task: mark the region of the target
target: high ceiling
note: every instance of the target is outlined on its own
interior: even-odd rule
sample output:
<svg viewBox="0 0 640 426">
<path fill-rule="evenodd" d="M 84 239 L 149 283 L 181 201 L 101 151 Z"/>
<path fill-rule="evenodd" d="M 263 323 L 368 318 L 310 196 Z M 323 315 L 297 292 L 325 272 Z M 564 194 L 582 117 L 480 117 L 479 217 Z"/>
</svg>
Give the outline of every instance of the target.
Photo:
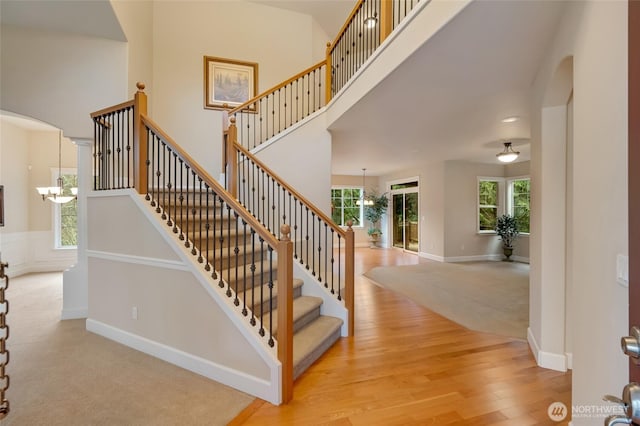
<svg viewBox="0 0 640 426">
<path fill-rule="evenodd" d="M 426 161 L 461 160 L 495 163 L 495 154 L 501 150 L 503 141 L 510 139 L 521 153 L 520 162 L 529 159 L 529 118 L 530 90 L 541 60 L 556 30 L 565 2 L 557 1 L 520 0 L 516 1 L 480 0 L 472 3 L 333 124 L 330 129 L 333 137 L 333 174 L 359 175 L 365 166 L 369 175 L 382 175 L 404 169 L 422 166 Z M 118 40 L 126 39 L 108 0 L 77 1 L 1 0 L 0 5 L 1 24 L 39 28 L 44 30 L 73 32 Z M 331 38 L 337 33 L 353 7 L 355 0 L 249 0 L 255 2 L 311 15 Z M 501 123 L 502 118 L 518 115 L 519 120 L 513 123 Z"/>
</svg>

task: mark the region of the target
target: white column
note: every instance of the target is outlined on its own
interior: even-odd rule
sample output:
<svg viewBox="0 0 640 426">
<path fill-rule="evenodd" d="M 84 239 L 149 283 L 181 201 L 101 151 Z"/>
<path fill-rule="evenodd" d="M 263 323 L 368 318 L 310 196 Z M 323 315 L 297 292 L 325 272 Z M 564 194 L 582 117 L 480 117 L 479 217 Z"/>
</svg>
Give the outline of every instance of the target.
<svg viewBox="0 0 640 426">
<path fill-rule="evenodd" d="M 63 308 L 61 314 L 61 319 L 69 319 L 86 318 L 88 314 L 88 273 L 87 256 L 88 240 L 87 235 L 88 231 L 87 222 L 87 195 L 92 189 L 92 153 L 93 141 L 86 139 L 72 139 L 78 148 L 77 153 L 78 192 L 77 197 L 77 224 L 78 230 L 77 253 L 77 263 L 63 273 Z"/>
</svg>

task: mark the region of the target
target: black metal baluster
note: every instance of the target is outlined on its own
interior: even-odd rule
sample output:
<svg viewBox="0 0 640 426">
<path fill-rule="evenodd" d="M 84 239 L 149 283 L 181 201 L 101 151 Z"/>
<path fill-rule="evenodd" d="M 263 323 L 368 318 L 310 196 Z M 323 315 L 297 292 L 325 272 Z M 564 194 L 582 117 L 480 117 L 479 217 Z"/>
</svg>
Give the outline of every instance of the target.
<svg viewBox="0 0 640 426">
<path fill-rule="evenodd" d="M 210 208 L 210 189 L 209 185 L 205 183 L 205 190 L 206 210 L 207 214 L 206 214 L 205 237 L 205 262 L 205 271 L 211 271 L 210 260 L 210 254 L 209 250 L 210 246 L 210 226 L 211 228 L 210 219 L 211 216 L 215 217 L 215 210 L 212 212 Z"/>
<path fill-rule="evenodd" d="M 203 221 L 203 214 L 202 191 L 202 186 L 203 182 L 201 177 L 198 174 L 199 188 L 198 196 L 199 198 L 199 206 L 198 210 L 199 212 L 199 225 L 198 229 L 199 233 L 198 244 L 198 251 L 199 255 L 197 261 L 202 264 L 204 260 L 202 255 L 203 241 L 202 237 Z M 208 208 L 205 212 L 205 221 L 209 222 L 208 221 Z"/>
<path fill-rule="evenodd" d="M 162 141 L 162 196 L 160 199 L 162 203 L 162 213 L 161 217 L 164 221 L 167 217 L 165 207 L 167 204 L 166 198 L 167 194 L 165 190 L 166 186 L 165 184 L 166 178 L 166 154 L 167 148 L 166 144 Z"/>
<path fill-rule="evenodd" d="M 341 295 L 341 289 L 340 285 L 342 281 L 341 280 L 341 248 L 342 246 L 341 237 L 338 233 L 338 266 L 337 270 L 338 276 L 338 300 L 342 300 Z"/>
<path fill-rule="evenodd" d="M 306 269 L 309 270 L 310 265 L 309 264 L 309 244 L 310 246 L 309 238 L 310 240 L 309 233 L 309 207 L 305 205 L 307 215 L 305 224 L 306 232 L 306 255 L 304 261 L 306 265 Z"/>
<path fill-rule="evenodd" d="M 227 289 L 226 293 L 227 297 L 231 297 L 232 293 L 231 292 L 231 247 L 232 243 L 231 236 L 231 207 L 226 203 L 226 210 L 227 215 L 226 219 L 227 225 L 226 235 L 227 243 L 227 256 L 224 262 L 226 268 L 222 268 L 227 271 Z"/>
<path fill-rule="evenodd" d="M 173 198 L 174 196 L 173 205 L 173 233 L 178 233 L 177 223 L 177 219 L 178 215 L 177 216 L 178 207 L 177 203 L 178 197 L 177 195 L 178 193 L 177 168 L 177 153 L 173 152 L 174 166 L 174 185 Z"/>
<path fill-rule="evenodd" d="M 335 242 L 334 243 L 335 232 L 333 228 L 330 229 L 331 235 L 331 256 L 330 260 L 331 266 L 331 294 L 335 294 L 334 288 L 335 266 L 335 250 L 334 246 Z"/>
<path fill-rule="evenodd" d="M 250 268 L 251 274 L 251 286 L 252 290 L 251 295 L 251 315 L 250 324 L 255 327 L 256 323 L 255 310 L 255 294 L 257 290 L 255 281 L 256 277 L 256 262 L 255 235 L 255 231 L 252 227 L 250 230 L 251 240 L 251 264 Z M 259 289 L 262 296 L 262 288 L 261 285 Z"/>
<path fill-rule="evenodd" d="M 185 225 L 184 218 L 184 187 L 183 183 L 184 165 L 182 158 L 179 158 L 180 166 L 180 194 L 179 198 L 180 204 L 180 230 L 179 239 L 184 241 L 184 233 L 183 233 Z"/>
<path fill-rule="evenodd" d="M 260 271 L 258 275 L 260 280 L 259 283 L 262 289 L 264 273 L 264 239 L 261 237 L 259 237 L 260 247 L 260 260 L 259 267 Z M 259 333 L 262 337 L 265 335 L 264 326 L 264 292 L 260 291 L 260 323 Z"/>
<path fill-rule="evenodd" d="M 269 294 L 270 297 L 269 302 L 269 313 L 270 311 L 269 320 L 269 327 L 270 337 L 268 343 L 270 347 L 274 347 L 273 331 L 272 333 L 273 327 L 274 313 L 273 304 L 273 294 L 274 280 L 273 276 L 274 266 L 273 249 L 270 245 L 268 248 L 269 252 Z"/>
<path fill-rule="evenodd" d="M 246 317 L 248 313 L 247 308 L 247 281 L 248 277 L 247 272 L 247 266 L 249 258 L 248 252 L 247 241 L 247 223 L 243 218 L 242 222 L 243 230 L 242 234 L 243 236 L 243 263 L 242 261 L 243 269 L 243 298 L 242 302 L 243 304 L 242 314 Z"/>
<path fill-rule="evenodd" d="M 239 276 L 239 257 L 238 255 L 240 250 L 238 240 L 239 242 L 239 224 L 238 217 L 239 217 L 238 213 L 234 211 L 235 235 L 234 253 L 235 265 L 234 269 L 235 273 L 235 280 L 234 293 L 235 291 L 234 300 L 234 305 L 239 307 L 239 300 L 237 296 L 238 292 Z"/>
</svg>

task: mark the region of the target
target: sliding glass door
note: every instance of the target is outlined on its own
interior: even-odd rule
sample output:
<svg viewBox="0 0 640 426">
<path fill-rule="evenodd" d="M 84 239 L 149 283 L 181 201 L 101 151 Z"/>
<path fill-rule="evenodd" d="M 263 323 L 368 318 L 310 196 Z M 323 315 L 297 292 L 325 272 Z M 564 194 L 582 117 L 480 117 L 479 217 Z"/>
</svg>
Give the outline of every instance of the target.
<svg viewBox="0 0 640 426">
<path fill-rule="evenodd" d="M 392 207 L 392 212 L 393 216 L 392 223 L 392 235 L 393 246 L 405 250 L 415 252 L 419 252 L 419 224 L 418 181 L 412 181 L 404 183 L 391 185 Z"/>
</svg>

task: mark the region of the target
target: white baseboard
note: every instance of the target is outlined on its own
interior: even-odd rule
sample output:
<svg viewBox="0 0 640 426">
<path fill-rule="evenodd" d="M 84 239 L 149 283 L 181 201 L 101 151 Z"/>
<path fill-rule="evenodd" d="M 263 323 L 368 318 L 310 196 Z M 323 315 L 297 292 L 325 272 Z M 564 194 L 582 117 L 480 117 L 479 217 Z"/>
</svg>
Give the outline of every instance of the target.
<svg viewBox="0 0 640 426">
<path fill-rule="evenodd" d="M 444 262 L 445 261 L 444 257 L 424 252 L 419 252 L 419 257 L 420 257 L 436 261 L 440 262 Z"/>
<path fill-rule="evenodd" d="M 457 256 L 445 257 L 444 260 L 446 262 L 459 262 L 482 261 L 498 261 L 502 259 L 502 255 L 496 254 L 491 254 L 489 255 L 484 255 L 462 256 Z"/>
<path fill-rule="evenodd" d="M 499 261 L 503 259 L 503 256 L 499 254 L 477 255 L 469 256 L 452 256 L 446 257 L 435 255 L 428 253 L 424 252 L 420 252 L 419 255 L 421 257 L 440 262 L 449 262 L 453 263 L 460 262 L 483 261 Z M 514 256 L 511 258 L 515 261 L 525 263 L 529 263 L 529 258 L 520 256 Z"/>
<path fill-rule="evenodd" d="M 63 309 L 61 312 L 61 320 L 80 319 L 87 318 L 88 316 L 88 308 L 76 308 L 74 309 Z"/>
<path fill-rule="evenodd" d="M 566 353 L 567 363 L 567 369 L 572 370 L 572 358 L 573 354 L 571 353 Z"/>
<path fill-rule="evenodd" d="M 279 386 L 277 382 L 280 375 L 279 371 L 272 372 L 271 382 L 247 374 L 199 357 L 160 343 L 128 332 L 89 318 L 86 322 L 87 330 L 132 348 L 213 380 L 258 397 L 276 405 L 280 404 Z"/>
<path fill-rule="evenodd" d="M 559 354 L 543 351 L 540 348 L 530 328 L 527 329 L 527 340 L 538 365 L 541 367 L 558 371 L 566 372 L 568 360 L 566 354 Z"/>
</svg>

